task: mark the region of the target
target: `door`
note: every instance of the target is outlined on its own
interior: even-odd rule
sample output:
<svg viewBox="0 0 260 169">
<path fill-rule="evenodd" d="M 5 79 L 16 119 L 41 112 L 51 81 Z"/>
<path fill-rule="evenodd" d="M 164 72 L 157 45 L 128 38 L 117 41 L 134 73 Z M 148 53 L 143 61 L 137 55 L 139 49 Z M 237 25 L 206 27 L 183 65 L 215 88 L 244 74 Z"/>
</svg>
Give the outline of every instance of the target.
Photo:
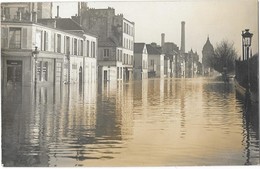
<svg viewBox="0 0 260 169">
<path fill-rule="evenodd" d="M 7 83 L 21 83 L 22 81 L 22 61 L 12 60 L 8 60 L 7 63 Z"/>
<path fill-rule="evenodd" d="M 107 70 L 105 70 L 104 73 L 104 81 L 106 84 L 107 80 Z"/>
</svg>

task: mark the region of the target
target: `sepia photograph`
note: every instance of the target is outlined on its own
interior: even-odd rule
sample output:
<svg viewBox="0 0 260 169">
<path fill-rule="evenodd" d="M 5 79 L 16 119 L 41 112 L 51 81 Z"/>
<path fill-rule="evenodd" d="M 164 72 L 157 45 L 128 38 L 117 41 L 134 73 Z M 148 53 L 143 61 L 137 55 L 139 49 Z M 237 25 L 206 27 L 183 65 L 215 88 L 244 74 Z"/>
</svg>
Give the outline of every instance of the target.
<svg viewBox="0 0 260 169">
<path fill-rule="evenodd" d="M 260 166 L 259 110 L 259 0 L 134 0 L 50 1 L 13 1 L 3 0 L 1 4 L 1 167 L 148 167 L 249 166 Z"/>
</svg>

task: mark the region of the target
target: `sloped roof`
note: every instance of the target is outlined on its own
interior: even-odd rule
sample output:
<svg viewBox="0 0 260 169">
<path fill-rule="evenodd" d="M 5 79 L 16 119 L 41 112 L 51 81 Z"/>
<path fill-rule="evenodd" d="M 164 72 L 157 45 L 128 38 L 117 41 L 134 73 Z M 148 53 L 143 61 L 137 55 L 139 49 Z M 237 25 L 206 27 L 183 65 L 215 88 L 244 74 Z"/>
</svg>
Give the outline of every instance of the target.
<svg viewBox="0 0 260 169">
<path fill-rule="evenodd" d="M 83 32 L 83 28 L 76 22 L 70 18 L 53 18 L 49 19 L 50 18 L 46 19 L 38 19 L 38 22 L 45 24 L 47 24 L 49 20 L 50 21 L 56 21 L 56 27 L 60 29 L 67 30 L 82 30 Z"/>
<path fill-rule="evenodd" d="M 134 53 L 143 53 L 143 48 L 144 50 L 145 43 L 134 43 Z"/>
<path fill-rule="evenodd" d="M 160 55 L 161 53 L 159 50 L 153 47 L 149 44 L 146 45 L 146 46 L 148 54 L 156 55 Z"/>
<path fill-rule="evenodd" d="M 115 47 L 118 45 L 110 38 L 105 39 L 107 40 L 99 40 L 98 42 L 98 46 L 101 47 Z"/>
<path fill-rule="evenodd" d="M 208 37 L 206 42 L 204 46 L 203 47 L 203 51 L 207 51 L 214 50 L 213 46 L 210 42 L 209 37 Z"/>
</svg>

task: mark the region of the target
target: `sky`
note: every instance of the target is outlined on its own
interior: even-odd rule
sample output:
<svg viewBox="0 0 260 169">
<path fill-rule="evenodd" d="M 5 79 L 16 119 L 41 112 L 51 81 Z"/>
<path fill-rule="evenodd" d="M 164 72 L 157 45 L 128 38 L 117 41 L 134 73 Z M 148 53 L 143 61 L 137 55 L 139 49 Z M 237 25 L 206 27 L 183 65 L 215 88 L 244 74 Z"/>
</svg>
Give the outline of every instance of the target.
<svg viewBox="0 0 260 169">
<path fill-rule="evenodd" d="M 125 18 L 135 23 L 135 42 L 143 42 L 147 43 L 156 42 L 157 44 L 161 44 L 161 33 L 165 33 L 165 42 L 173 42 L 180 47 L 181 41 L 181 21 L 185 21 L 185 43 L 186 52 L 190 50 L 197 51 L 201 58 L 202 49 L 208 37 L 214 47 L 222 41 L 227 39 L 230 43 L 234 43 L 234 46 L 239 56 L 241 55 L 241 32 L 245 29 L 250 29 L 250 32 L 254 34 L 252 41 L 252 50 L 253 54 L 258 52 L 258 4 L 257 0 L 180 0 L 154 1 L 156 0 L 128 1 L 120 1 L 89 1 L 87 5 L 91 8 L 106 8 L 111 7 L 115 9 L 115 13 L 118 14 L 122 13 Z M 53 15 L 56 16 L 56 8 L 58 4 L 60 7 L 60 16 L 68 18 L 77 13 L 77 2 L 57 2 L 56 0 L 53 4 Z"/>
</svg>

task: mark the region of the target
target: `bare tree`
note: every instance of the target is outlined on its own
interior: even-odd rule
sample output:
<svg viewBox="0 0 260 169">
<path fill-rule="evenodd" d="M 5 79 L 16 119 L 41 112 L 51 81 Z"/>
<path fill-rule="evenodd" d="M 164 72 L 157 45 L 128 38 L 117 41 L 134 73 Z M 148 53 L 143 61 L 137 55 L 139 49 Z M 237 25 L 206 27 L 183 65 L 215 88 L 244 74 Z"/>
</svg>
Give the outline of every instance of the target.
<svg viewBox="0 0 260 169">
<path fill-rule="evenodd" d="M 234 71 L 235 65 L 235 60 L 237 57 L 237 53 L 233 45 L 233 43 L 229 43 L 228 41 L 223 41 L 219 44 L 217 44 L 217 46 L 215 49 L 214 53 L 214 57 L 212 58 L 211 65 L 215 70 L 221 73 L 229 73 Z"/>
</svg>

